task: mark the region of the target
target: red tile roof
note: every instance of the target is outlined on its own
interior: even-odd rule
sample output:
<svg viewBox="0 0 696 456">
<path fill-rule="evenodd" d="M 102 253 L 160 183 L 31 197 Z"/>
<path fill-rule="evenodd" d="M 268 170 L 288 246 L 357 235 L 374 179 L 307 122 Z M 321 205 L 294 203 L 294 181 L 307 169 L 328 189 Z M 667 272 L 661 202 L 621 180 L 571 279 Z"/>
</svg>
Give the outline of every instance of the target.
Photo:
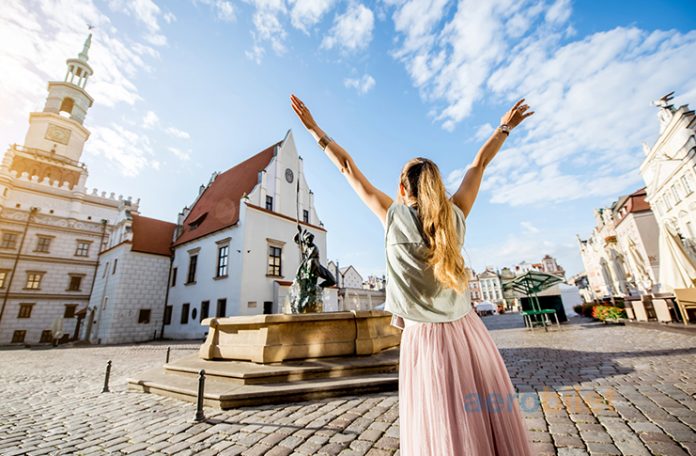
<svg viewBox="0 0 696 456">
<path fill-rule="evenodd" d="M 131 250 L 139 252 L 171 256 L 171 246 L 176 224 L 135 214 L 131 214 L 133 219 L 132 224 L 133 237 Z"/>
<path fill-rule="evenodd" d="M 617 226 L 626 218 L 629 213 L 636 213 L 648 211 L 651 211 L 651 205 L 646 201 L 647 191 L 645 186 L 631 194 L 624 197 L 622 201 L 616 206 L 615 212 L 617 215 L 617 220 L 615 224 Z M 626 207 L 626 213 L 622 215 L 620 211 L 624 207 Z"/>
<path fill-rule="evenodd" d="M 251 192 L 258 182 L 258 173 L 267 167 L 274 155 L 276 147 L 280 142 L 273 145 L 217 176 L 198 199 L 184 221 L 181 233 L 173 245 L 179 245 L 234 225 L 239 221 L 239 215 L 240 201 L 243 195 Z"/>
</svg>

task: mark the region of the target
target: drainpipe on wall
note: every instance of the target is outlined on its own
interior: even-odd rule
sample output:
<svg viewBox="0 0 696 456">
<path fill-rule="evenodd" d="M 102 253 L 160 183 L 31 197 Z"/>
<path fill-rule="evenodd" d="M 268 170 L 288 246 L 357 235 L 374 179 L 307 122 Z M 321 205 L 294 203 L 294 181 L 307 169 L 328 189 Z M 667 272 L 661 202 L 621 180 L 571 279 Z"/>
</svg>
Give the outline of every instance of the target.
<svg viewBox="0 0 696 456">
<path fill-rule="evenodd" d="M 168 303 L 169 292 L 172 278 L 171 276 L 172 272 L 174 257 L 174 253 L 173 251 L 170 260 L 169 270 L 167 278 L 164 305 L 162 323 L 160 333 L 160 340 L 164 340 L 164 334 L 163 336 L 165 324 L 164 317 L 165 316 Z"/>
<path fill-rule="evenodd" d="M 99 260 L 100 254 L 103 248 L 107 225 L 108 221 L 105 219 L 101 219 L 102 227 L 102 231 L 98 248 L 97 253 L 97 260 L 94 268 L 94 272 L 90 288 L 89 299 L 85 311 L 85 323 L 86 327 L 84 332 L 85 334 L 85 340 L 89 341 L 91 333 L 93 318 L 93 314 L 89 312 L 89 302 L 90 301 L 93 293 L 97 275 L 100 264 Z M 79 333 L 77 337 L 79 340 Z"/>
<path fill-rule="evenodd" d="M 16 271 L 18 263 L 21 257 L 21 253 L 32 217 L 39 209 L 36 207 L 31 207 L 24 228 L 22 236 L 18 250 L 14 260 L 13 266 L 10 275 L 3 298 L 2 306 L 0 309 L 0 322 L 3 316 L 6 305 L 9 295 L 11 287 Z"/>
</svg>

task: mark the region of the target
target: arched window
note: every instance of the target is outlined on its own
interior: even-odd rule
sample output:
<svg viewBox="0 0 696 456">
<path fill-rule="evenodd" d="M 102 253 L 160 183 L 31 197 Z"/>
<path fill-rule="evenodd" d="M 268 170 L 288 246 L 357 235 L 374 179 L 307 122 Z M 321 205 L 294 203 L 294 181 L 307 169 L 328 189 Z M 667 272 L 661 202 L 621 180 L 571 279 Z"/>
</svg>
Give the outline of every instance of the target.
<svg viewBox="0 0 696 456">
<path fill-rule="evenodd" d="M 59 112 L 65 112 L 69 114 L 71 114 L 74 106 L 74 101 L 71 97 L 67 97 L 62 100 L 62 101 Z"/>
</svg>

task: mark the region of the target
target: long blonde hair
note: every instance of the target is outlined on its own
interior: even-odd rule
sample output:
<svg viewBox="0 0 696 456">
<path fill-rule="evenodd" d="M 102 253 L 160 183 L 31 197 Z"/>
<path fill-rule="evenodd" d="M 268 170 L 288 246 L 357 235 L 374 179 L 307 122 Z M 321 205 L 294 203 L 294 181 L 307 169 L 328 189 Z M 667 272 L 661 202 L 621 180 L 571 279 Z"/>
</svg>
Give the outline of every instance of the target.
<svg viewBox="0 0 696 456">
<path fill-rule="evenodd" d="M 456 230 L 454 210 L 447 196 L 439 169 L 433 161 L 418 156 L 406 163 L 401 173 L 400 182 L 404 187 L 407 198 L 414 200 L 419 213 L 424 240 L 429 249 L 427 261 L 432 268 L 436 278 L 444 287 L 453 289 L 460 293 L 466 289 L 468 281 L 468 275 L 465 270 L 464 260 L 461 253 L 459 235 Z M 400 202 L 407 204 L 399 192 Z"/>
</svg>

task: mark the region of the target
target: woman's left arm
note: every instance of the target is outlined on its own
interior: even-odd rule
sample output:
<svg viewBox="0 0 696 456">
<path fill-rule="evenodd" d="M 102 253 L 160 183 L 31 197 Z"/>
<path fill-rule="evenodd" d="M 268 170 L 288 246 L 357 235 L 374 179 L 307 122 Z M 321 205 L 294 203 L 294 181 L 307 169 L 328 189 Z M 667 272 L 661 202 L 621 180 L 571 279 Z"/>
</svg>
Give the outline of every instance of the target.
<svg viewBox="0 0 696 456">
<path fill-rule="evenodd" d="M 386 214 L 393 201 L 389 196 L 372 185 L 359 169 L 348 152 L 344 149 L 335 141 L 331 140 L 324 149 L 325 153 L 329 158 L 346 178 L 348 182 L 361 199 L 380 220 L 384 226 L 386 223 Z M 300 99 L 292 94 L 291 99 L 292 107 L 306 128 L 316 141 L 318 141 L 325 136 L 325 132 L 321 129 L 313 118 L 309 110 Z"/>
</svg>

